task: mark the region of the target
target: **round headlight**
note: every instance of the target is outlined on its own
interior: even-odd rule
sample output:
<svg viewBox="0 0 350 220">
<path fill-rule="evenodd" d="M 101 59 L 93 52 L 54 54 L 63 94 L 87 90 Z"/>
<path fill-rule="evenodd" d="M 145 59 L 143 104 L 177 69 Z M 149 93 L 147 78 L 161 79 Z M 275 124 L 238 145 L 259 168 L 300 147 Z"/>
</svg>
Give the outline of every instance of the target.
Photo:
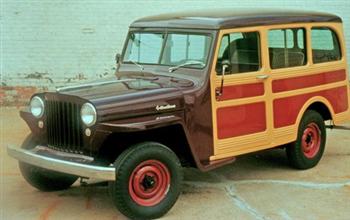
<svg viewBox="0 0 350 220">
<path fill-rule="evenodd" d="M 96 123 L 97 115 L 95 107 L 92 104 L 88 103 L 84 103 L 81 109 L 81 119 L 83 123 L 87 126 L 91 126 L 95 124 Z"/>
<path fill-rule="evenodd" d="M 30 104 L 30 110 L 33 116 L 37 118 L 41 118 L 43 116 L 44 112 L 44 102 L 40 97 L 36 96 L 35 96 L 31 99 Z"/>
</svg>

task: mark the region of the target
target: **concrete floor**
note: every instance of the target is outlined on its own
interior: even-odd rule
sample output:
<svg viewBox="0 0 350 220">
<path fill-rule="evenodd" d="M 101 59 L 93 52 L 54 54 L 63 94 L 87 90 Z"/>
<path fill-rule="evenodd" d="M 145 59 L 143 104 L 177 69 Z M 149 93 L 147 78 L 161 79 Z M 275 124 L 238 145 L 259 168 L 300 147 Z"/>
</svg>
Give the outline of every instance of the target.
<svg viewBox="0 0 350 220">
<path fill-rule="evenodd" d="M 283 150 L 277 149 L 239 157 L 237 162 L 207 173 L 202 173 L 194 169 L 185 169 L 185 181 L 182 194 L 175 205 L 163 219 L 285 219 L 350 219 L 350 130 L 328 130 L 328 140 L 325 153 L 319 165 L 311 170 L 303 171 L 294 170 L 289 167 Z M 2 108 L 0 115 L 1 121 L 1 161 L 1 184 L 0 219 L 105 219 L 126 219 L 114 207 L 108 196 L 107 187 L 97 184 L 93 184 L 86 186 L 80 186 L 77 182 L 68 190 L 48 193 L 40 192 L 27 184 L 21 176 L 16 161 L 6 155 L 5 147 L 9 144 L 20 144 L 28 132 L 26 125 L 18 116 L 18 108 Z"/>
</svg>

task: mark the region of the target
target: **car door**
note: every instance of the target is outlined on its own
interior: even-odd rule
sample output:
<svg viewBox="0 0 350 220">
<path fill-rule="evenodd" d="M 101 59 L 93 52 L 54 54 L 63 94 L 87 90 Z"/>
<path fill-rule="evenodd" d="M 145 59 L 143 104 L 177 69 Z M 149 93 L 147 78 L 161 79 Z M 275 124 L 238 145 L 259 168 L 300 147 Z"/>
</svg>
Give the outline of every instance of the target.
<svg viewBox="0 0 350 220">
<path fill-rule="evenodd" d="M 270 142 L 269 137 L 271 131 L 272 123 L 269 74 L 265 71 L 267 52 L 263 39 L 265 32 L 252 28 L 244 28 L 246 29 L 228 30 L 220 31 L 218 43 L 214 59 L 214 64 L 211 73 L 211 85 L 214 147 L 214 154 L 209 160 L 214 160 L 221 159 L 262 149 L 267 148 Z M 228 63 L 227 72 L 223 74 L 223 66 Z"/>
</svg>

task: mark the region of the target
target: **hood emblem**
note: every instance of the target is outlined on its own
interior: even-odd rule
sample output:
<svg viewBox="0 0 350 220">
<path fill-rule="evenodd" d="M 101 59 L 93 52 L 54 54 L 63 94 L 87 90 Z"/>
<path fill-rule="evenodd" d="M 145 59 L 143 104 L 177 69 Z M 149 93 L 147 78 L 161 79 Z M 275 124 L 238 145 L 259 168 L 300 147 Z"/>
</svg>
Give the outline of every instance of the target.
<svg viewBox="0 0 350 220">
<path fill-rule="evenodd" d="M 171 105 L 170 104 L 166 105 L 157 105 L 156 108 L 157 111 L 165 110 L 172 109 L 176 108 L 176 105 L 175 104 Z"/>
</svg>

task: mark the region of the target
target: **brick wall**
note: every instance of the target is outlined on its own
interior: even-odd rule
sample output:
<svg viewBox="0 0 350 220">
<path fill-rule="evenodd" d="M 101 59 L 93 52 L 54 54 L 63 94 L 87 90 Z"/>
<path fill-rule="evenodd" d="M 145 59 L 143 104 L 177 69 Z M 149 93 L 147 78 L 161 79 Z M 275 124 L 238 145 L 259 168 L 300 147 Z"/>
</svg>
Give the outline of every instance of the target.
<svg viewBox="0 0 350 220">
<path fill-rule="evenodd" d="M 182 10 L 188 10 L 218 8 L 282 8 L 315 10 L 330 12 L 340 15 L 344 21 L 347 44 L 350 45 L 350 1 L 342 0 L 306 1 L 302 0 L 286 1 L 268 0 L 264 1 L 252 0 L 239 1 L 227 0 L 174 0 L 170 1 L 158 0 L 129 1 L 123 0 L 78 0 L 72 1 L 62 0 L 48 1 L 34 0 L 30 1 L 22 0 L 1 0 L 1 77 L 0 104 L 13 105 L 24 104 L 33 92 L 53 89 L 57 87 L 108 76 L 114 73 L 114 57 L 116 52 L 120 52 L 130 23 L 135 19 L 145 16 Z"/>
</svg>

